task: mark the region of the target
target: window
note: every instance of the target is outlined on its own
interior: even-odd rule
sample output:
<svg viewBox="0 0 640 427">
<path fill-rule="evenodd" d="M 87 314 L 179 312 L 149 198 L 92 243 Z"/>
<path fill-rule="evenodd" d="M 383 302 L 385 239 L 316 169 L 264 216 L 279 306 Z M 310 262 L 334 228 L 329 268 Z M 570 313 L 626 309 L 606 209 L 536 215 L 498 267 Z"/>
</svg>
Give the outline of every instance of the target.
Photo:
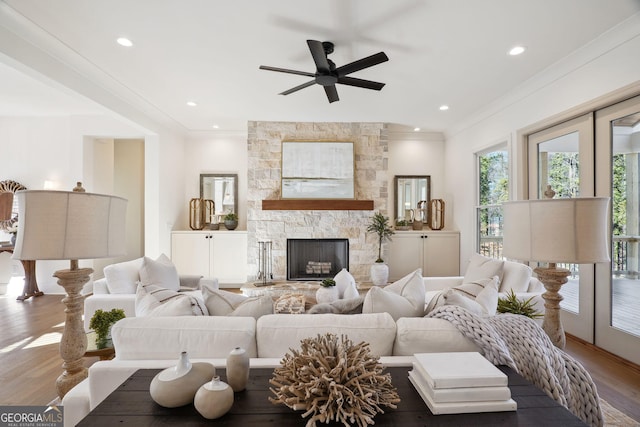
<svg viewBox="0 0 640 427">
<path fill-rule="evenodd" d="M 506 143 L 477 154 L 478 186 L 478 205 L 476 209 L 477 227 L 477 252 L 485 256 L 495 258 L 502 258 L 502 243 L 503 213 L 501 203 L 508 200 L 509 194 L 509 158 Z"/>
</svg>

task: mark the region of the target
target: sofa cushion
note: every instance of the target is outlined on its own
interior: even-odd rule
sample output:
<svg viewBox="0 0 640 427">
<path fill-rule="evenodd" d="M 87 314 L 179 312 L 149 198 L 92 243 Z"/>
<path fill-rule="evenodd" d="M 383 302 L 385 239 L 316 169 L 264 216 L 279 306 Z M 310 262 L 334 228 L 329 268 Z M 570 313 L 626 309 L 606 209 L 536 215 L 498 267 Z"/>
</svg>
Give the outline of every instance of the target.
<svg viewBox="0 0 640 427">
<path fill-rule="evenodd" d="M 340 299 L 346 299 L 357 298 L 359 295 L 357 290 L 355 278 L 344 268 L 339 272 L 338 272 L 334 278 Z"/>
<path fill-rule="evenodd" d="M 500 292 L 508 292 L 512 290 L 517 293 L 520 292 L 527 292 L 532 274 L 532 269 L 527 265 L 517 262 L 505 261 L 503 268 L 503 276 L 499 287 Z"/>
<path fill-rule="evenodd" d="M 472 341 L 467 338 L 451 323 L 443 319 L 433 318 L 414 317 L 410 318 L 401 318 L 396 321 L 397 332 L 393 350 L 393 356 L 410 356 L 416 353 L 441 352 L 466 351 L 482 351 Z"/>
<path fill-rule="evenodd" d="M 258 357 L 264 358 L 266 357 L 281 358 L 292 349 L 299 349 L 301 340 L 307 338 L 314 338 L 319 334 L 332 333 L 338 335 L 345 335 L 356 344 L 364 341 L 369 343 L 372 354 L 378 356 L 391 356 L 396 333 L 396 326 L 394 321 L 388 313 L 371 313 L 350 315 L 332 314 L 300 315 L 291 316 L 274 314 L 263 316 L 257 320 L 257 330 L 256 334 L 258 351 Z"/>
<path fill-rule="evenodd" d="M 194 295 L 189 293 L 179 293 L 173 290 L 167 289 L 157 285 L 147 285 L 139 284 L 136 294 L 135 307 L 135 311 L 136 317 L 153 316 L 205 316 L 209 314 L 206 306 L 202 300 Z"/>
<path fill-rule="evenodd" d="M 139 271 L 143 262 L 143 258 L 139 258 L 134 260 L 108 265 L 103 270 L 107 283 L 107 287 L 110 293 L 115 294 L 136 294 L 137 284 L 139 280 Z"/>
<path fill-rule="evenodd" d="M 249 297 L 222 290 L 213 289 L 206 285 L 202 288 L 204 301 L 210 315 L 215 316 L 249 316 L 257 319 L 264 315 L 273 313 L 273 302 L 270 296 Z"/>
<path fill-rule="evenodd" d="M 144 257 L 139 272 L 140 282 L 144 285 L 156 285 L 168 289 L 176 291 L 180 290 L 180 281 L 177 270 L 169 258 L 162 253 L 155 261 L 148 257 Z"/>
<path fill-rule="evenodd" d="M 401 317 L 424 316 L 424 311 L 425 291 L 421 274 L 421 269 L 418 269 L 384 288 L 372 287 L 366 295 L 363 305 L 363 313 L 379 313 L 386 312 L 390 314 L 394 320 Z"/>
<path fill-rule="evenodd" d="M 498 284 L 502 280 L 502 276 L 504 261 L 490 258 L 475 253 L 470 260 L 463 279 L 463 283 L 470 283 L 480 279 L 488 279 L 498 275 Z"/>
<path fill-rule="evenodd" d="M 181 317 L 140 317 L 126 318 L 119 321 L 112 327 L 112 337 L 114 346 L 117 350 L 116 355 L 116 360 L 147 359 L 153 360 L 160 359 L 178 360 L 181 351 L 187 351 L 191 359 L 202 358 L 226 358 L 231 350 L 238 346 L 244 348 L 251 358 L 257 356 L 255 340 L 256 322 L 253 317 L 203 316 L 205 317 L 183 316 Z"/>
<path fill-rule="evenodd" d="M 469 310 L 476 314 L 494 315 L 497 309 L 498 293 L 498 277 L 494 276 L 489 279 L 480 279 L 469 283 L 465 283 L 452 288 L 445 289 L 431 299 L 427 306 L 425 311 L 428 313 L 443 305 L 455 305 L 460 306 Z"/>
</svg>

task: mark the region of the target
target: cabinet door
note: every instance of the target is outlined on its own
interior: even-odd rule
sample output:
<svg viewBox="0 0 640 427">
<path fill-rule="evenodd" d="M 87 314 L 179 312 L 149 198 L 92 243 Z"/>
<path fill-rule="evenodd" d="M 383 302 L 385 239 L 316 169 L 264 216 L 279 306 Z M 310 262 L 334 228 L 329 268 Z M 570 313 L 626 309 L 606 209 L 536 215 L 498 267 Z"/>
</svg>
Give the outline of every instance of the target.
<svg viewBox="0 0 640 427">
<path fill-rule="evenodd" d="M 422 234 L 408 232 L 405 234 L 401 232 L 397 232 L 392 237 L 392 241 L 388 243 L 387 252 L 387 261 L 389 268 L 389 280 L 392 282 L 397 280 L 419 268 L 421 268 L 423 263 L 423 241 Z"/>
<path fill-rule="evenodd" d="M 424 243 L 423 276 L 460 276 L 459 255 L 459 233 L 448 233 L 444 234 L 434 233 L 425 234 L 426 238 L 422 239 Z"/>
<path fill-rule="evenodd" d="M 194 232 L 195 233 L 186 232 L 182 233 L 172 233 L 171 258 L 179 274 L 184 275 L 201 275 L 205 277 L 211 277 L 210 270 L 210 234 Z"/>
<path fill-rule="evenodd" d="M 229 232 L 221 232 L 213 234 L 212 245 L 212 277 L 218 278 L 221 288 L 226 284 L 244 284 L 247 280 L 247 233 L 231 231 Z"/>
</svg>

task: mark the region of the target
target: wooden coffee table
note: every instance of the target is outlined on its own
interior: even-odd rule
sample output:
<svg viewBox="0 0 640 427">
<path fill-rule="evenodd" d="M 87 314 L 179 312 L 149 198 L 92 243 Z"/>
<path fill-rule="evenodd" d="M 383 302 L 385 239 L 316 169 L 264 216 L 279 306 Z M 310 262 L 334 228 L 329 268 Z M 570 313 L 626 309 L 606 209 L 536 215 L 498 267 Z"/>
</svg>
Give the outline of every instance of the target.
<svg viewBox="0 0 640 427">
<path fill-rule="evenodd" d="M 294 411 L 282 405 L 273 405 L 267 398 L 272 395 L 268 387 L 273 370 L 265 368 L 252 368 L 249 383 L 246 390 L 235 394 L 235 401 L 229 413 L 216 420 L 206 420 L 191 405 L 170 409 L 159 406 L 150 397 L 149 386 L 152 379 L 161 370 L 138 370 L 83 419 L 77 426 L 137 426 L 177 425 L 184 426 L 213 425 L 236 426 L 305 426 L 306 420 L 301 417 L 301 411 Z M 446 415 L 432 415 L 429 410 L 408 379 L 407 372 L 410 368 L 398 367 L 386 370 L 391 373 L 393 383 L 402 399 L 397 409 L 389 409 L 383 414 L 375 415 L 375 426 L 458 426 L 464 425 L 505 426 L 586 426 L 583 422 L 532 384 L 507 367 L 499 368 L 508 375 L 512 397 L 518 404 L 518 411 Z M 225 380 L 224 369 L 218 368 L 217 373 Z"/>
</svg>

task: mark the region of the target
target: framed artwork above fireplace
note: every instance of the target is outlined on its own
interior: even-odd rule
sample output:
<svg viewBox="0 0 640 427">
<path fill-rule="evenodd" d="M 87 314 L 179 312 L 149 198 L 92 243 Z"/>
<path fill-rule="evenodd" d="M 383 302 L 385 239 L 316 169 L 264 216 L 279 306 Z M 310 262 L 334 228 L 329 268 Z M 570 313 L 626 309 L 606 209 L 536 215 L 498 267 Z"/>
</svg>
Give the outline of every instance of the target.
<svg viewBox="0 0 640 427">
<path fill-rule="evenodd" d="M 282 141 L 281 199 L 355 199 L 354 147 L 353 142 L 337 141 Z"/>
</svg>

